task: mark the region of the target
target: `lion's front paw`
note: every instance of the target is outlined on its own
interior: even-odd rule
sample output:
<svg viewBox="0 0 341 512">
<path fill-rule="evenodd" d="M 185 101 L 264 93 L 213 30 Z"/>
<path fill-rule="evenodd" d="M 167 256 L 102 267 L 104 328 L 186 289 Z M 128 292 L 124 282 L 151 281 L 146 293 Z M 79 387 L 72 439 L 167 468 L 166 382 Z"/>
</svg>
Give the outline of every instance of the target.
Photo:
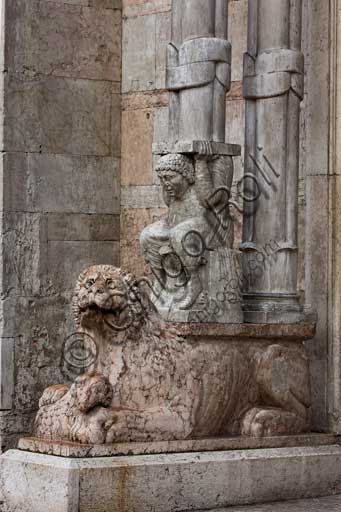
<svg viewBox="0 0 341 512">
<path fill-rule="evenodd" d="M 298 417 L 295 413 L 276 408 L 253 408 L 247 412 L 242 422 L 242 435 L 253 437 L 266 437 L 287 434 L 293 434 L 301 432 L 304 430 L 304 422 L 302 418 Z"/>
<path fill-rule="evenodd" d="M 106 443 L 111 444 L 117 442 L 126 442 L 131 440 L 137 436 L 139 431 L 143 432 L 144 423 L 142 420 L 142 416 L 140 411 L 128 409 L 124 409 L 120 410 L 115 410 L 116 418 L 115 422 L 108 431 L 106 435 Z"/>
</svg>

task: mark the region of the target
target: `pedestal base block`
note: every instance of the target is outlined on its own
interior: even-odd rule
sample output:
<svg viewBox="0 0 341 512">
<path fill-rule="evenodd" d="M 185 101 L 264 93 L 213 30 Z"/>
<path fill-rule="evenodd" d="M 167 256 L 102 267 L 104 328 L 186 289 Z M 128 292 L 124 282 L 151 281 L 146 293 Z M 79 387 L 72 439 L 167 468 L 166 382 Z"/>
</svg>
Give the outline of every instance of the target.
<svg viewBox="0 0 341 512">
<path fill-rule="evenodd" d="M 215 452 L 113 457 L 85 459 L 72 459 L 13 450 L 6 452 L 1 458 L 1 473 L 0 498 L 3 512 L 25 512 L 32 510 L 39 512 L 169 512 L 212 510 L 230 506 L 323 496 L 341 491 L 341 446 L 329 446 L 230 451 Z"/>
</svg>

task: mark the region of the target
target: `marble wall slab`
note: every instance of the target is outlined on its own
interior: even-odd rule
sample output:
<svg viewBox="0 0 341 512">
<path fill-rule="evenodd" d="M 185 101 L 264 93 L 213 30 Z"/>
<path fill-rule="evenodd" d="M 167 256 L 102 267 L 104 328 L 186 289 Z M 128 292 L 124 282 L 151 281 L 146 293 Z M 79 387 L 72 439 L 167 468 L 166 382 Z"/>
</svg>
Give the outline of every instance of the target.
<svg viewBox="0 0 341 512">
<path fill-rule="evenodd" d="M 0 248 L 2 255 L 0 269 L 0 450 L 14 445 L 18 436 L 30 432 L 39 396 L 44 388 L 52 383 L 66 381 L 61 369 L 62 346 L 66 338 L 74 329 L 70 304 L 75 279 L 81 270 L 93 263 L 119 264 L 119 252 L 121 101 L 121 2 L 117 0 L 69 0 L 46 2 L 19 0 L 15 2 L 6 0 L 2 23 L 4 44 L 0 47 L 1 77 L 0 89 L 2 110 L 0 146 L 2 151 L 0 161 Z"/>
</svg>

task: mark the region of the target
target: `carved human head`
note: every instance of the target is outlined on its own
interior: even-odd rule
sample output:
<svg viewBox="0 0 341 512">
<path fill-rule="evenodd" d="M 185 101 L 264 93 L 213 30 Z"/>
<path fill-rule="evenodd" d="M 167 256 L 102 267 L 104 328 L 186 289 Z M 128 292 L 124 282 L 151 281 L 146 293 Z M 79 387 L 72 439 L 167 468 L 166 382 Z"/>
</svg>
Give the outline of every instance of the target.
<svg viewBox="0 0 341 512">
<path fill-rule="evenodd" d="M 171 198 L 180 199 L 185 193 L 191 184 L 192 185 L 195 181 L 195 172 L 193 163 L 189 158 L 181 154 L 168 154 L 161 157 L 157 164 L 156 169 L 165 193 Z"/>
</svg>

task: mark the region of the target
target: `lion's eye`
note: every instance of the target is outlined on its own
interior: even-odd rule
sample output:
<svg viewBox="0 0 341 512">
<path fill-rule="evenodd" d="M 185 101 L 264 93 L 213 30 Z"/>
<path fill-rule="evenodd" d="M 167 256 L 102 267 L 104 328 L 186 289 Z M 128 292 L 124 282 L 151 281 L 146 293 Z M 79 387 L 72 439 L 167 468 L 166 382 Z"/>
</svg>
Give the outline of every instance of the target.
<svg viewBox="0 0 341 512">
<path fill-rule="evenodd" d="M 94 285 L 95 281 L 92 279 L 88 279 L 85 283 L 85 287 L 88 289 L 92 287 Z"/>
</svg>

